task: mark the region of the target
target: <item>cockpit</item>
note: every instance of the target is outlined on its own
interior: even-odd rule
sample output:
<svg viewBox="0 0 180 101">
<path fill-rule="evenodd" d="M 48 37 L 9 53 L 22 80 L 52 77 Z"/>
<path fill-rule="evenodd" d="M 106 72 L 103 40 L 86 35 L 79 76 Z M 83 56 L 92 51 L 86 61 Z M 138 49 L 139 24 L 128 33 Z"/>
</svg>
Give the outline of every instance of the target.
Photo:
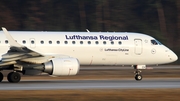
<svg viewBox="0 0 180 101">
<path fill-rule="evenodd" d="M 151 42 L 152 45 L 162 45 L 160 42 L 154 39 L 152 39 Z"/>
</svg>

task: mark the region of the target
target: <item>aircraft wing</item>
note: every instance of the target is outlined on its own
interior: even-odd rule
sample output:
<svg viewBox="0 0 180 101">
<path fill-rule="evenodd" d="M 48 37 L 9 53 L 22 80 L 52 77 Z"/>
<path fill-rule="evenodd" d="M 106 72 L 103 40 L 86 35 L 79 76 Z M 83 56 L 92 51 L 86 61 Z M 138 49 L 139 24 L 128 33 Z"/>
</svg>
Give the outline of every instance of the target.
<svg viewBox="0 0 180 101">
<path fill-rule="evenodd" d="M 52 56 L 46 56 L 32 50 L 22 45 L 21 45 L 13 39 L 13 38 L 8 32 L 6 29 L 7 28 L 2 27 L 2 29 L 5 35 L 9 42 L 10 46 L 10 48 L 6 54 L 2 55 L 2 58 L 0 63 L 0 67 L 14 64 L 18 61 L 19 63 L 19 61 L 22 62 L 32 63 L 39 64 L 49 61 L 50 58 L 52 58 Z"/>
</svg>

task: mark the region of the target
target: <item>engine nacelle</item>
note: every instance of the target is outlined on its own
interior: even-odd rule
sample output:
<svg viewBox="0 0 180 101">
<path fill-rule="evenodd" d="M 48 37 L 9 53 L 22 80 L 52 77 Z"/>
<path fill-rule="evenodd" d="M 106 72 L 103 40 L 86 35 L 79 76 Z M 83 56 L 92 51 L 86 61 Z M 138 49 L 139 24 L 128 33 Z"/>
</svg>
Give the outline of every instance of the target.
<svg viewBox="0 0 180 101">
<path fill-rule="evenodd" d="M 79 62 L 76 58 L 55 58 L 50 61 L 46 63 L 44 63 L 44 72 L 46 72 L 50 74 L 50 75 L 59 76 L 75 75 L 79 72 L 80 65 Z"/>
</svg>

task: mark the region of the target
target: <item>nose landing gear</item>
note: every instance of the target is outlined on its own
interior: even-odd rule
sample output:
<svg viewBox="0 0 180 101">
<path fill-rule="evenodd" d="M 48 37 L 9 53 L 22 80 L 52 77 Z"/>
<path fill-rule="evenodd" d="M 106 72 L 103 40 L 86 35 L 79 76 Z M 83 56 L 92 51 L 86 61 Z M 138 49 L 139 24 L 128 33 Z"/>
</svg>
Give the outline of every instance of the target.
<svg viewBox="0 0 180 101">
<path fill-rule="evenodd" d="M 143 77 L 142 78 L 141 72 L 142 71 L 137 69 L 134 73 L 135 73 L 135 80 L 140 81 L 141 81 Z"/>
<path fill-rule="evenodd" d="M 134 65 L 134 69 L 136 69 L 135 73 L 134 71 L 135 75 L 135 80 L 140 81 L 141 81 L 143 77 L 142 77 L 141 73 L 142 71 L 138 69 L 146 69 L 146 65 Z"/>
</svg>

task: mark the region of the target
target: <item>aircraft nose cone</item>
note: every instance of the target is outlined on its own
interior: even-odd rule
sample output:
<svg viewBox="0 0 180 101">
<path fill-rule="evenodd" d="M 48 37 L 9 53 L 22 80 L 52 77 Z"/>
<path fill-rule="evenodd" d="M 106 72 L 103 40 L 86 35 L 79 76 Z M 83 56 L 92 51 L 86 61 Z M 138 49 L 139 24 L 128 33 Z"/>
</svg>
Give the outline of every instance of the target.
<svg viewBox="0 0 180 101">
<path fill-rule="evenodd" d="M 178 56 L 174 53 L 173 60 L 174 58 L 174 61 L 178 60 Z"/>
<path fill-rule="evenodd" d="M 178 57 L 173 51 L 171 55 L 171 59 L 174 63 L 174 61 L 178 60 Z"/>
</svg>

